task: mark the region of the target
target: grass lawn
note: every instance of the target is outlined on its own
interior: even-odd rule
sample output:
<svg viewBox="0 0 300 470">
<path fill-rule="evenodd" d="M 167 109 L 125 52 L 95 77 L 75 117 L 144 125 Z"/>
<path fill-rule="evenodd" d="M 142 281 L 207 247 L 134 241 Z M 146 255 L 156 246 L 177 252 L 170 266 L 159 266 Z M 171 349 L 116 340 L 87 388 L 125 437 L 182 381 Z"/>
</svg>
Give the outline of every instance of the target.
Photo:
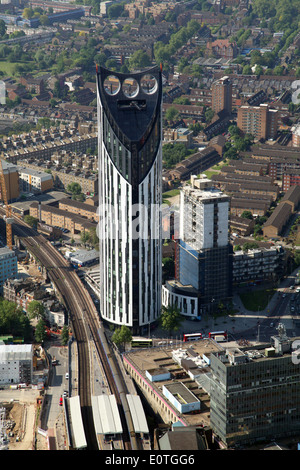
<svg viewBox="0 0 300 470">
<path fill-rule="evenodd" d="M 265 290 L 261 290 L 255 291 L 255 290 L 246 293 L 240 294 L 240 297 L 244 306 L 247 310 L 253 311 L 257 311 L 264 310 L 267 306 L 272 297 L 275 293 L 277 289 L 269 289 Z"/>
<path fill-rule="evenodd" d="M 203 172 L 207 177 L 209 180 L 211 177 L 211 176 L 218 173 L 218 171 L 211 170 L 208 170 Z"/>
<path fill-rule="evenodd" d="M 168 191 L 162 194 L 163 198 L 173 197 L 178 195 L 180 194 L 180 190 L 178 189 L 175 189 Z"/>
<path fill-rule="evenodd" d="M 15 64 L 7 61 L 0 61 L 0 71 L 2 72 L 6 75 L 12 75 L 12 73 L 15 69 Z"/>
<path fill-rule="evenodd" d="M 34 72 L 33 66 L 34 68 L 34 63 L 32 62 L 24 62 L 20 61 L 16 62 L 11 62 L 3 60 L 0 59 L 0 72 L 2 72 L 6 75 L 8 76 L 12 76 L 15 71 L 16 67 L 16 65 L 25 66 L 31 65 Z M 32 72 L 27 71 L 29 72 L 23 72 L 26 74 Z M 46 73 L 45 71 L 42 73 Z"/>
</svg>

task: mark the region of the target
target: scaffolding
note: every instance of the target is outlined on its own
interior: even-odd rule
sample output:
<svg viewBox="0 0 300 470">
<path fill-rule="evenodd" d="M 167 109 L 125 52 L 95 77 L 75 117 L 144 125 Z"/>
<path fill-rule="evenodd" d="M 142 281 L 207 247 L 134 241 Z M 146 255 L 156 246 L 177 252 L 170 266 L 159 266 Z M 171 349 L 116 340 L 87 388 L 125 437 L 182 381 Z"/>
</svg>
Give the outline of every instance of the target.
<svg viewBox="0 0 300 470">
<path fill-rule="evenodd" d="M 0 408 L 0 450 L 8 450 L 8 445 L 9 441 L 6 433 L 5 422 L 5 412 L 6 412 L 5 408 Z"/>
</svg>

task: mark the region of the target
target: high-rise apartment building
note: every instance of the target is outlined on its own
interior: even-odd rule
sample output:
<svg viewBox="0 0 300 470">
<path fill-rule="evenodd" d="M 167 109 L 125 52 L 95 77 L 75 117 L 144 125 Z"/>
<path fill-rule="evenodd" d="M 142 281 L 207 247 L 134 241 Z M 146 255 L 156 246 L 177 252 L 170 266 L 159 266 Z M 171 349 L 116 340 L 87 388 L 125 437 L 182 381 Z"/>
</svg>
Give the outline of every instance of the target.
<svg viewBox="0 0 300 470">
<path fill-rule="evenodd" d="M 217 306 L 219 301 L 229 299 L 231 290 L 230 273 L 230 258 L 229 254 L 230 246 L 229 242 L 228 219 L 230 198 L 225 194 L 211 187 L 211 181 L 206 179 L 192 180 L 192 187 L 184 187 L 181 192 L 180 207 L 180 220 L 179 261 L 179 280 L 182 285 L 191 285 L 200 293 L 200 301 L 204 309 L 210 310 Z"/>
<path fill-rule="evenodd" d="M 180 197 L 179 230 L 179 237 L 176 243 L 175 282 L 169 281 L 163 286 L 163 305 L 176 304 L 180 310 L 182 314 L 190 318 L 200 317 L 206 312 L 210 313 L 217 308 L 220 302 L 226 302 L 231 298 L 232 274 L 232 265 L 231 246 L 229 242 L 229 223 L 228 219 L 229 207 L 229 196 L 212 187 L 212 182 L 206 178 L 197 179 L 194 175 L 191 180 L 192 184 L 183 188 Z"/>
<path fill-rule="evenodd" d="M 218 113 L 224 110 L 231 114 L 232 110 L 232 84 L 228 76 L 225 76 L 213 82 L 212 87 L 212 110 L 216 112 L 214 113 Z"/>
<path fill-rule="evenodd" d="M 252 134 L 254 138 L 259 140 L 262 139 L 266 140 L 271 139 L 275 139 L 277 134 L 278 124 L 278 111 L 269 107 L 267 104 L 260 104 L 260 106 L 249 106 L 245 105 L 238 108 L 237 119 L 237 125 L 240 130 L 245 133 Z"/>
<path fill-rule="evenodd" d="M 162 182 L 162 116 L 161 112 L 162 100 L 161 70 L 157 66 L 144 72 L 128 74 L 115 73 L 100 67 L 97 73 L 99 159 L 99 187 L 100 293 L 100 306 L 102 318 L 116 325 L 125 325 L 131 328 L 134 334 L 140 333 L 159 317 L 161 308 L 161 287 L 162 251 L 161 218 Z"/>
<path fill-rule="evenodd" d="M 6 161 L 2 159 L 2 165 L 7 194 L 8 203 L 9 202 L 15 201 L 20 195 L 19 186 L 19 179 L 18 168 L 17 166 Z M 0 200 L 4 202 L 4 199 L 2 194 L 2 190 L 0 187 Z"/>
<path fill-rule="evenodd" d="M 18 273 L 17 258 L 15 252 L 7 247 L 2 247 L 4 248 L 0 248 L 0 292 L 2 296 L 4 282 L 8 279 L 12 279 L 16 278 Z"/>
</svg>

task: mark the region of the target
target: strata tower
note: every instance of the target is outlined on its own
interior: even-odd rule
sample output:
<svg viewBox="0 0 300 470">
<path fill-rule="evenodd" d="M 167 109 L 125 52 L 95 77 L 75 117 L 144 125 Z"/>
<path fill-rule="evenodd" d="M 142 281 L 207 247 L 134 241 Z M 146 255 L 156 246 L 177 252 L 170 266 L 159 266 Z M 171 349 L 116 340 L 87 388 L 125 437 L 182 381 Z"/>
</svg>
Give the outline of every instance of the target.
<svg viewBox="0 0 300 470">
<path fill-rule="evenodd" d="M 127 74 L 116 73 L 101 67 L 97 71 L 98 122 L 99 172 L 99 216 L 100 298 L 101 317 L 111 323 L 130 327 L 134 335 L 148 331 L 150 324 L 160 316 L 161 304 L 162 237 L 161 232 L 162 168 L 162 88 L 161 71 L 157 66 L 142 72 Z"/>
</svg>

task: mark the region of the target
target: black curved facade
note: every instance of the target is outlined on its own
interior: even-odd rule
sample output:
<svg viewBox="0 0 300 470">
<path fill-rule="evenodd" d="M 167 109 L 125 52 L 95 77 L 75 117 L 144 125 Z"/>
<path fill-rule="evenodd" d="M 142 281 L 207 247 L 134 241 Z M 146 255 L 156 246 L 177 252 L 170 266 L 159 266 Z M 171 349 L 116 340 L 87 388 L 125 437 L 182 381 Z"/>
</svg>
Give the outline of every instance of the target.
<svg viewBox="0 0 300 470">
<path fill-rule="evenodd" d="M 133 328 L 133 333 L 141 333 L 143 326 L 148 325 L 159 316 L 161 304 L 161 214 L 158 208 L 161 204 L 162 143 L 162 88 L 161 71 L 157 66 L 139 73 L 122 74 L 100 67 L 97 71 L 99 163 L 99 205 L 107 204 L 110 233 L 105 233 L 104 227 L 99 224 L 100 235 L 100 289 L 102 293 L 100 300 L 102 317 L 113 323 L 127 325 Z M 141 218 L 140 233 L 136 235 L 136 205 L 142 205 L 146 215 Z"/>
</svg>

